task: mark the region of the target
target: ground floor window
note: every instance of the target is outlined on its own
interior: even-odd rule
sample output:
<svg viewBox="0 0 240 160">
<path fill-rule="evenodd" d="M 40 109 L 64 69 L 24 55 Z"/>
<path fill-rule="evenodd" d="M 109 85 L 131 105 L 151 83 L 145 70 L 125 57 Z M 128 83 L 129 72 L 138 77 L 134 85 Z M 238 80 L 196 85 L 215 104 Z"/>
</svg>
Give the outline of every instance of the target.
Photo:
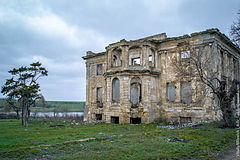
<svg viewBox="0 0 240 160">
<path fill-rule="evenodd" d="M 192 101 L 192 91 L 191 82 L 181 82 L 181 102 L 185 104 L 190 104 Z"/>
<path fill-rule="evenodd" d="M 111 123 L 115 124 L 119 124 L 119 117 L 112 116 L 111 119 Z"/>
<path fill-rule="evenodd" d="M 102 114 L 96 114 L 96 120 L 102 120 Z"/>
<path fill-rule="evenodd" d="M 192 121 L 191 117 L 180 117 L 180 123 L 187 123 L 192 122 Z"/>
<path fill-rule="evenodd" d="M 167 100 L 170 102 L 174 102 L 175 100 L 175 83 L 173 82 L 169 83 L 167 83 Z"/>
<path fill-rule="evenodd" d="M 131 116 L 130 121 L 130 123 L 133 124 L 140 124 L 141 122 L 141 118 L 132 118 Z"/>
</svg>

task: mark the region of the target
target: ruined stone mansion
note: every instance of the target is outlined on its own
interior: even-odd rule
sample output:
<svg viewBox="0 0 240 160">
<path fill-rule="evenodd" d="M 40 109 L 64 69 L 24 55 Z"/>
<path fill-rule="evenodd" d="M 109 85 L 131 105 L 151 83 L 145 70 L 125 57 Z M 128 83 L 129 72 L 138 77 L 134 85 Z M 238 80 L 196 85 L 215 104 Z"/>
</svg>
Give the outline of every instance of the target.
<svg viewBox="0 0 240 160">
<path fill-rule="evenodd" d="M 86 62 L 86 104 L 84 120 L 89 121 L 96 121 L 101 120 L 107 123 L 150 123 L 156 121 L 185 122 L 189 121 L 212 120 L 216 120 L 221 117 L 221 113 L 216 102 L 216 98 L 209 92 L 202 92 L 201 88 L 207 88 L 196 78 L 178 77 L 173 62 L 174 57 L 180 60 L 188 59 L 191 55 L 191 51 L 188 50 L 189 46 L 194 46 L 199 45 L 206 46 L 206 51 L 211 55 L 212 68 L 220 76 L 226 76 L 230 83 L 234 78 L 239 80 L 239 64 L 240 52 L 239 48 L 235 45 L 223 34 L 217 29 L 210 29 L 208 30 L 178 37 L 172 37 L 168 38 L 165 33 L 160 34 L 136 40 L 132 40 L 128 41 L 124 39 L 112 44 L 107 45 L 105 52 L 95 53 L 88 51 L 86 56 L 82 57 Z M 235 103 L 238 99 L 236 96 Z"/>
</svg>

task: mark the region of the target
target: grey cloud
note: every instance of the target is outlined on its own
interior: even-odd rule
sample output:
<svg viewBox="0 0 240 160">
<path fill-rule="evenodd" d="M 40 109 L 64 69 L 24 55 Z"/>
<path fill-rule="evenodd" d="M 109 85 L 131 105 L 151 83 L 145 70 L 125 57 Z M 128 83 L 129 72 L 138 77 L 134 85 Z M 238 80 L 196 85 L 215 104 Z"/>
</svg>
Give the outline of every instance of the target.
<svg viewBox="0 0 240 160">
<path fill-rule="evenodd" d="M 218 28 L 223 32 L 228 35 L 229 28 L 235 18 L 240 7 L 240 2 L 237 0 L 232 0 L 228 1 L 224 0 L 203 0 L 199 1 L 191 0 L 177 0 L 173 1 L 165 0 L 75 0 L 20 0 L 15 0 L 11 1 L 7 0 L 0 0 L 0 54 L 1 58 L 0 73 L 0 85 L 2 86 L 8 75 L 7 71 L 11 68 L 29 64 L 36 60 L 40 60 L 49 71 L 49 76 L 40 80 L 42 91 L 47 100 L 85 100 L 85 63 L 81 58 L 88 49 L 97 52 L 104 51 L 104 47 L 109 44 L 124 38 L 128 40 L 165 32 L 170 36 L 177 36 L 214 27 Z"/>
</svg>

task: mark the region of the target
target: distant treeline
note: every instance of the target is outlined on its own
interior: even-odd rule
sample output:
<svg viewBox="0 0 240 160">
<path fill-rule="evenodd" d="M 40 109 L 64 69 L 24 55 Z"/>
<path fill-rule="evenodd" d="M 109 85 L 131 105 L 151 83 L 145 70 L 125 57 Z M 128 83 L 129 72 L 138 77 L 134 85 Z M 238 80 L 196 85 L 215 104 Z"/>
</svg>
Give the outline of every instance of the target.
<svg viewBox="0 0 240 160">
<path fill-rule="evenodd" d="M 37 101 L 35 106 L 33 106 L 31 110 L 34 111 L 52 111 L 53 109 L 59 111 L 84 111 L 85 103 L 86 102 L 76 101 L 43 101 Z M 7 108 L 7 104 L 5 99 L 4 98 L 0 98 L 0 111 L 8 111 Z"/>
</svg>

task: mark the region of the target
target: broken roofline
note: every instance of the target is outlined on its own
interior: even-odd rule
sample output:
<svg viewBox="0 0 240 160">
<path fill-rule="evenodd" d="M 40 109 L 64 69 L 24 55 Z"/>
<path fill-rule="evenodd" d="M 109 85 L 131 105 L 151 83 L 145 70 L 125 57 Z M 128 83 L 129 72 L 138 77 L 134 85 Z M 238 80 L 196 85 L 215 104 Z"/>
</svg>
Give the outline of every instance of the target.
<svg viewBox="0 0 240 160">
<path fill-rule="evenodd" d="M 236 45 L 224 34 L 220 32 L 218 28 L 211 28 L 213 29 L 208 29 L 204 31 L 192 33 L 189 36 L 188 34 L 181 36 L 175 37 L 171 37 L 167 38 L 166 33 L 163 33 L 154 35 L 139 39 L 135 40 L 125 41 L 127 40 L 123 39 L 118 42 L 110 44 L 105 48 L 107 48 L 118 43 L 123 42 L 130 42 L 143 41 L 147 41 L 155 43 L 162 43 L 177 40 L 194 37 L 199 35 L 211 33 L 209 34 L 215 34 L 219 35 L 220 38 L 239 52 L 240 52 L 240 48 Z M 87 55 L 82 57 L 85 60 L 89 58 L 95 57 L 97 56 L 101 56 L 106 54 L 106 52 L 95 53 L 91 51 L 87 51 Z M 157 40 L 153 38 L 158 36 L 166 37 L 159 40 Z"/>
</svg>

